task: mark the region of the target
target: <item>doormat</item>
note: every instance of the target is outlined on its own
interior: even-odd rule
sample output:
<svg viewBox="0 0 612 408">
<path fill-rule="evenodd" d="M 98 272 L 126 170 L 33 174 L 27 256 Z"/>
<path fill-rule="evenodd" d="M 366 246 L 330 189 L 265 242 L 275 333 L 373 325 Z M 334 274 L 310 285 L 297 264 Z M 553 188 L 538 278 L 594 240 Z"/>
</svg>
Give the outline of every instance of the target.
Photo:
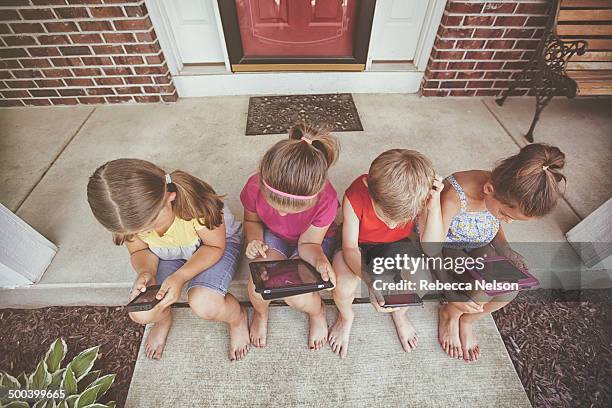
<svg viewBox="0 0 612 408">
<path fill-rule="evenodd" d="M 250 97 L 245 135 L 279 134 L 287 133 L 288 129 L 299 121 L 305 121 L 320 126 L 325 126 L 331 131 L 364 131 L 351 94 L 346 93 L 342 94 L 292 95 L 280 96 Z"/>
</svg>

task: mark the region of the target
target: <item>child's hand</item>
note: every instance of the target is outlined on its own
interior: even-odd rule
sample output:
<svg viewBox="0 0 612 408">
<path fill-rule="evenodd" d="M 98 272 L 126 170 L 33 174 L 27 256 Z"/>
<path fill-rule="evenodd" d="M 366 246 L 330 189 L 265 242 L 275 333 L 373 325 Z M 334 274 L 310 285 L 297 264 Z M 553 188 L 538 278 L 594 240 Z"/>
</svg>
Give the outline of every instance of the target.
<svg viewBox="0 0 612 408">
<path fill-rule="evenodd" d="M 182 289 L 185 283 L 175 272 L 167 278 L 165 279 L 156 295 L 156 299 L 161 300 L 158 306 L 159 306 L 163 309 L 177 302 L 180 298 Z"/>
<path fill-rule="evenodd" d="M 265 243 L 259 240 L 253 240 L 248 243 L 246 248 L 245 253 L 248 259 L 254 259 L 260 256 L 263 258 L 267 258 L 266 251 L 270 248 Z"/>
<path fill-rule="evenodd" d="M 335 274 L 331 265 L 328 260 L 326 258 L 319 260 L 315 263 L 315 269 L 320 273 L 321 277 L 324 281 L 331 281 L 335 288 L 336 283 L 336 279 Z"/>
<path fill-rule="evenodd" d="M 129 296 L 128 300 L 129 302 L 136 298 L 140 293 L 145 292 L 147 287 L 154 284 L 154 277 L 149 273 L 145 272 L 138 275 L 134 283 Z"/>
<path fill-rule="evenodd" d="M 385 303 L 384 297 L 380 293 L 380 292 L 372 288 L 369 289 L 370 301 L 377 312 L 386 313 L 390 313 L 399 310 L 398 308 L 388 308 L 382 307 Z"/>
<path fill-rule="evenodd" d="M 429 195 L 427 201 L 427 208 L 430 209 L 437 205 L 440 205 L 440 194 L 444 188 L 443 179 L 442 177 L 436 174 L 434 178 L 432 187 L 429 192 Z"/>
<path fill-rule="evenodd" d="M 498 253 L 506 258 L 515 266 L 520 269 L 527 269 L 527 263 L 524 257 L 514 250 L 508 245 L 501 248 Z"/>
</svg>

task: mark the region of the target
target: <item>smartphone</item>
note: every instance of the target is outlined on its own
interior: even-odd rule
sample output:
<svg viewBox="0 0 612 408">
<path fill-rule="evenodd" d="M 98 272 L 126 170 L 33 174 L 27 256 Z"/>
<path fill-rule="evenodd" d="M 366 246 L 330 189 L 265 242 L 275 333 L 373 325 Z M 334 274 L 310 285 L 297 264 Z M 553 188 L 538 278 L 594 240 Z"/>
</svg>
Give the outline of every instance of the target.
<svg viewBox="0 0 612 408">
<path fill-rule="evenodd" d="M 154 285 L 146 287 L 146 291 L 141 293 L 126 306 L 127 312 L 134 312 L 151 310 L 152 308 L 160 302 L 160 300 L 156 299 L 156 295 L 159 290 L 161 286 L 159 285 Z"/>
<path fill-rule="evenodd" d="M 387 308 L 391 308 L 411 306 L 418 306 L 423 305 L 423 302 L 419 295 L 415 293 L 410 293 L 406 294 L 383 295 L 385 303 L 382 307 Z"/>
</svg>

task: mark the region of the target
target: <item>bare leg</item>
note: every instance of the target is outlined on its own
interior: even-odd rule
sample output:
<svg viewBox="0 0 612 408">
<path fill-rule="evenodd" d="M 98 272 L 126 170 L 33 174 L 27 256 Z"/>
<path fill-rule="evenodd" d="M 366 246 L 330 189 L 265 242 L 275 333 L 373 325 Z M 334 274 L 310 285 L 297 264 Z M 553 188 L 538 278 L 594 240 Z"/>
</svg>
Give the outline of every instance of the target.
<svg viewBox="0 0 612 408">
<path fill-rule="evenodd" d="M 453 358 L 462 358 L 463 354 L 461 344 L 459 333 L 459 320 L 463 312 L 450 304 L 439 307 L 439 317 L 438 330 L 439 342 L 441 346 L 448 355 Z"/>
<path fill-rule="evenodd" d="M 464 314 L 460 317 L 459 324 L 459 332 L 463 353 L 463 357 L 465 361 L 477 361 L 480 357 L 480 349 L 476 337 L 473 332 L 473 323 L 484 316 L 502 308 L 512 301 L 517 296 L 518 292 L 513 292 L 511 293 L 493 297 L 490 302 L 484 304 L 482 313 Z"/>
<path fill-rule="evenodd" d="M 250 336 L 251 344 L 258 348 L 263 348 L 267 346 L 267 329 L 269 313 L 269 307 L 270 301 L 264 300 L 255 290 L 255 286 L 249 273 L 248 291 L 248 295 L 254 310 L 253 318 L 250 329 Z M 282 260 L 287 258 L 277 251 L 271 249 L 266 252 L 267 258 L 256 258 L 255 261 L 272 260 Z"/>
<path fill-rule="evenodd" d="M 360 278 L 353 273 L 344 260 L 342 251 L 338 251 L 334 257 L 333 264 L 333 268 L 336 274 L 336 286 L 332 293 L 333 298 L 338 309 L 338 317 L 329 334 L 328 341 L 333 351 L 341 358 L 346 358 L 348 351 L 348 347 L 351 329 L 354 318 L 354 313 L 352 309 L 352 304 L 355 296 L 355 292 L 360 282 Z"/>
<path fill-rule="evenodd" d="M 317 292 L 288 297 L 283 299 L 290 307 L 308 314 L 310 327 L 309 331 L 308 348 L 312 350 L 320 350 L 327 341 L 328 331 L 326 316 L 325 306 L 319 294 Z"/>
<path fill-rule="evenodd" d="M 131 320 L 144 325 L 149 324 L 153 324 L 153 326 L 149 332 L 145 344 L 145 353 L 148 358 L 158 360 L 162 357 L 168 334 L 172 325 L 172 314 L 170 308 L 162 309 L 158 307 L 155 307 L 148 311 L 136 312 L 130 313 Z"/>
<path fill-rule="evenodd" d="M 407 308 L 400 308 L 402 309 L 392 312 L 391 316 L 394 323 L 399 340 L 405 352 L 410 352 L 417 347 L 418 343 L 418 338 L 414 327 L 408 318 L 406 314 L 407 312 Z"/>
<path fill-rule="evenodd" d="M 228 324 L 230 332 L 230 338 L 229 357 L 231 361 L 240 360 L 244 358 L 248 352 L 250 341 L 249 336 L 248 321 L 246 312 L 234 296 L 228 293 L 225 296 L 211 289 L 204 287 L 193 287 L 188 292 L 189 303 L 194 313 L 205 320 L 209 320 L 223 322 Z"/>
</svg>

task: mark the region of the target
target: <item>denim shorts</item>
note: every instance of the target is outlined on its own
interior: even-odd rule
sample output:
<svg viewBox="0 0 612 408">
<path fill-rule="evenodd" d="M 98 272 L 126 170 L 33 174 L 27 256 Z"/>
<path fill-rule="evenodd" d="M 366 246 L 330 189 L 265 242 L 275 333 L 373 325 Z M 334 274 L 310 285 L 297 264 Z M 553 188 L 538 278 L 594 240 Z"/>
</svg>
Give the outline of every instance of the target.
<svg viewBox="0 0 612 408">
<path fill-rule="evenodd" d="M 240 261 L 241 249 L 241 234 L 237 234 L 227 239 L 224 253 L 221 259 L 214 265 L 201 272 L 190 280 L 187 285 L 187 290 L 196 287 L 205 287 L 214 290 L 223 295 L 227 294 L 230 284 L 237 270 Z M 159 262 L 156 276 L 157 284 L 161 284 L 164 280 L 186 263 L 186 260 L 166 260 L 160 259 Z"/>
<path fill-rule="evenodd" d="M 283 238 L 279 237 L 266 228 L 264 231 L 264 243 L 271 249 L 273 249 L 284 255 L 288 259 L 298 257 L 298 249 L 297 244 L 291 244 Z M 321 244 L 324 253 L 330 262 L 331 262 L 333 256 L 336 248 L 336 237 L 325 237 Z"/>
</svg>

